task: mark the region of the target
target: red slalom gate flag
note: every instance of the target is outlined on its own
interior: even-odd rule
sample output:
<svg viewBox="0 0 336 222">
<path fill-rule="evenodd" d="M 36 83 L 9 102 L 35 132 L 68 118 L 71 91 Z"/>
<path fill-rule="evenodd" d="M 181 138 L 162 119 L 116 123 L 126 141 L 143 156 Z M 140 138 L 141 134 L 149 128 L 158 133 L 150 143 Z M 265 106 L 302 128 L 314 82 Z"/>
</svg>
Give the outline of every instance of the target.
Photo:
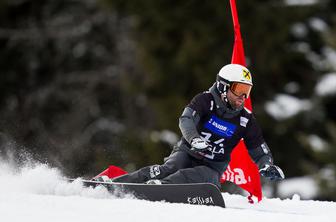
<svg viewBox="0 0 336 222">
<path fill-rule="evenodd" d="M 222 183 L 226 181 L 231 181 L 250 193 L 250 195 L 248 198 L 251 203 L 253 203 L 252 196 L 257 197 L 259 202 L 262 198 L 262 195 L 260 178 L 259 171 L 257 166 L 251 159 L 249 155 L 246 147 L 242 139 L 234 149 L 231 155 L 231 160 L 227 169 L 224 173 L 221 179 Z M 232 58 L 231 63 L 246 66 L 245 59 L 243 44 L 241 36 L 240 27 L 236 8 L 236 4 L 235 0 L 230 0 L 230 3 L 233 21 L 234 31 L 234 44 Z M 252 106 L 250 96 L 245 102 L 245 106 L 248 110 L 252 111 Z"/>
<path fill-rule="evenodd" d="M 109 178 L 114 178 L 122 175 L 127 174 L 127 172 L 121 168 L 113 165 L 110 165 L 108 168 L 103 171 L 93 178 L 93 179 L 97 178 L 101 176 L 107 176 Z"/>
</svg>

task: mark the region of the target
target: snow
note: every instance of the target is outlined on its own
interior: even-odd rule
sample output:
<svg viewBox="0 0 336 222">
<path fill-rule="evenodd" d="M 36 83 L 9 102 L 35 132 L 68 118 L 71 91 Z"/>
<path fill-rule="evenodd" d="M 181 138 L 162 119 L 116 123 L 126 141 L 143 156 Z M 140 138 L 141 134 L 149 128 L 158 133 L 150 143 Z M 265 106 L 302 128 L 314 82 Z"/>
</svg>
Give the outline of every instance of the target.
<svg viewBox="0 0 336 222">
<path fill-rule="evenodd" d="M 167 130 L 164 130 L 160 131 L 153 131 L 150 136 L 151 136 L 151 140 L 155 142 L 159 142 L 160 141 L 165 142 L 171 145 L 174 145 L 178 140 L 179 139 L 177 134 L 171 131 Z"/>
<path fill-rule="evenodd" d="M 303 23 L 299 22 L 292 25 L 291 29 L 291 33 L 297 38 L 303 38 L 307 36 L 308 31 L 306 25 Z"/>
<path fill-rule="evenodd" d="M 287 179 L 279 183 L 278 191 L 282 196 L 286 196 L 299 195 L 301 199 L 310 199 L 315 197 L 318 193 L 318 186 L 317 182 L 315 178 L 308 176 L 304 176 L 306 177 L 299 177 L 295 178 Z"/>
<path fill-rule="evenodd" d="M 302 111 L 309 110 L 312 106 L 310 101 L 308 100 L 301 100 L 295 97 L 285 94 L 279 94 L 275 96 L 275 100 L 274 101 L 270 101 L 265 104 L 265 109 L 267 113 L 275 118 L 275 119 L 280 120 L 286 119 L 291 117 L 297 114 Z"/>
<path fill-rule="evenodd" d="M 315 17 L 309 19 L 309 24 L 312 29 L 318 32 L 326 32 L 328 30 L 328 26 L 326 22 L 323 20 L 319 18 Z"/>
<path fill-rule="evenodd" d="M 302 6 L 313 5 L 318 3 L 318 0 L 286 0 L 284 1 L 286 5 L 291 6 Z"/>
<path fill-rule="evenodd" d="M 308 32 L 308 28 L 306 24 L 302 22 L 296 22 L 298 23 L 294 23 L 291 28 L 291 33 L 297 38 L 304 38 L 307 36 Z M 323 20 L 317 17 L 313 17 L 309 19 L 308 24 L 312 29 L 318 32 L 324 32 L 328 31 L 328 27 L 327 23 Z"/>
<path fill-rule="evenodd" d="M 300 87 L 298 83 L 294 82 L 290 82 L 286 84 L 285 83 L 284 90 L 288 93 L 297 93 L 300 89 Z"/>
<path fill-rule="evenodd" d="M 315 93 L 316 91 L 317 95 L 324 96 L 336 94 L 336 73 L 331 73 L 324 75 L 317 84 L 315 88 Z"/>
<path fill-rule="evenodd" d="M 333 48 L 329 47 L 325 46 L 327 47 L 323 47 L 322 52 L 322 53 L 325 58 L 325 63 L 326 63 L 328 68 L 334 70 L 336 69 L 336 50 Z"/>
<path fill-rule="evenodd" d="M 327 143 L 320 137 L 316 135 L 309 135 L 308 138 L 307 138 L 310 145 L 313 151 L 317 152 L 321 152 L 326 151 Z"/>
<path fill-rule="evenodd" d="M 130 222 L 139 221 L 154 222 L 189 221 L 198 222 L 223 220 L 239 222 L 270 221 L 278 221 L 313 222 L 320 221 L 327 222 L 335 221 L 336 215 L 336 202 L 302 201 L 299 195 L 294 195 L 292 199 L 279 199 L 265 198 L 258 204 L 249 204 L 245 196 L 223 193 L 227 208 L 166 203 L 137 200 L 129 196 L 119 200 L 103 188 L 85 188 L 77 181 L 73 183 L 66 182 L 60 171 L 45 164 L 31 164 L 27 166 L 17 167 L 3 160 L 0 163 L 0 209 L 1 221 L 22 222 L 56 221 L 69 222 L 79 221 L 83 222 L 102 221 L 115 221 Z"/>
</svg>

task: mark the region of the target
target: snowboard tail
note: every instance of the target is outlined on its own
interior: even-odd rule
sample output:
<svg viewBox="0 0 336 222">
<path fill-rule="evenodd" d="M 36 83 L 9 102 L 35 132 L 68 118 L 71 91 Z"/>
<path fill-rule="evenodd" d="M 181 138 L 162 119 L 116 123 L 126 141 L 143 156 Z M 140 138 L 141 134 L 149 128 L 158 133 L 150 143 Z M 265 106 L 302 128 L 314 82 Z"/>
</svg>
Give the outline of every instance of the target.
<svg viewBox="0 0 336 222">
<path fill-rule="evenodd" d="M 86 180 L 80 180 L 84 186 L 88 187 L 92 187 L 103 186 L 110 192 L 117 196 L 121 197 L 126 194 L 130 194 L 134 196 L 138 199 L 153 201 L 164 201 L 172 203 L 181 203 L 199 205 L 203 205 L 225 207 L 224 200 L 220 191 L 215 185 L 208 183 L 182 184 L 163 184 L 159 185 L 155 184 L 147 184 L 125 183 L 115 183 L 101 182 Z M 74 181 L 72 178 L 70 181 Z"/>
</svg>

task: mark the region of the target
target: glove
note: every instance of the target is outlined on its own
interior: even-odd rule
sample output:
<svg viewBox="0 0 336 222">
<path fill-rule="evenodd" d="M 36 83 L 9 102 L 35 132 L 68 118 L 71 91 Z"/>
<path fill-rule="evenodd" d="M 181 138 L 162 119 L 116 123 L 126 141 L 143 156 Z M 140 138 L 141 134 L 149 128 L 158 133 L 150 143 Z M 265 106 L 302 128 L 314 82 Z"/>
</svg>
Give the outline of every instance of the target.
<svg viewBox="0 0 336 222">
<path fill-rule="evenodd" d="M 211 146 L 208 142 L 203 139 L 199 137 L 196 137 L 192 139 L 191 144 L 191 150 L 197 151 L 200 152 L 207 150 L 210 148 L 211 148 Z"/>
<path fill-rule="evenodd" d="M 265 177 L 271 180 L 271 181 L 282 180 L 286 177 L 285 176 L 283 172 L 278 166 L 274 165 L 266 165 L 261 169 L 259 171 L 261 176 Z"/>
</svg>

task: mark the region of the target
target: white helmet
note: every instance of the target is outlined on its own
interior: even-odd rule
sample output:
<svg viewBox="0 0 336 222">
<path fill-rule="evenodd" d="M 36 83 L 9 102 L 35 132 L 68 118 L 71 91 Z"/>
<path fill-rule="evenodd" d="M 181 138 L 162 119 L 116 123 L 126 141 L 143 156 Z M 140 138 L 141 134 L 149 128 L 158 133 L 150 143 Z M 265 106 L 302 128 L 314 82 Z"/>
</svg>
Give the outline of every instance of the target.
<svg viewBox="0 0 336 222">
<path fill-rule="evenodd" d="M 225 91 L 229 88 L 226 86 L 231 86 L 234 82 L 246 84 L 251 86 L 253 85 L 252 81 L 252 77 L 250 71 L 245 67 L 241 65 L 237 64 L 228 64 L 221 68 L 221 69 L 217 75 L 217 88 L 221 94 L 227 92 Z"/>
</svg>

